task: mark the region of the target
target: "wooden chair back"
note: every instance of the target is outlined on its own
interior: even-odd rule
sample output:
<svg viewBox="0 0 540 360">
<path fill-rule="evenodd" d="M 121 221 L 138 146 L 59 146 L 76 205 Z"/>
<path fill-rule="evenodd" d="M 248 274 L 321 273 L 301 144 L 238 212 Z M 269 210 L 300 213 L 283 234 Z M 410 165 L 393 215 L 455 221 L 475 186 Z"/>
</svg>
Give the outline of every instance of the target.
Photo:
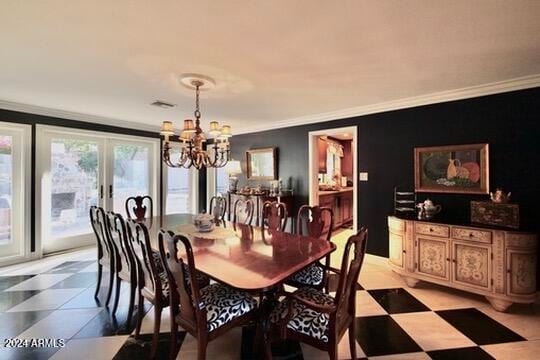
<svg viewBox="0 0 540 360">
<path fill-rule="evenodd" d="M 115 253 L 116 267 L 117 271 L 124 273 L 128 276 L 132 268 L 134 268 L 134 261 L 132 252 L 129 243 L 126 224 L 123 217 L 119 214 L 109 211 L 106 215 L 106 225 L 107 233 L 114 255 Z"/>
<path fill-rule="evenodd" d="M 304 205 L 299 208 L 297 219 L 297 231 L 299 235 L 305 235 L 326 240 L 330 240 L 331 239 L 333 223 L 333 213 L 332 209 L 325 207 Z"/>
<path fill-rule="evenodd" d="M 277 231 L 284 231 L 287 223 L 288 216 L 286 207 L 284 203 L 276 202 L 265 202 L 263 206 L 262 219 L 263 229 L 270 231 L 268 232 Z"/>
<path fill-rule="evenodd" d="M 96 206 L 91 206 L 89 212 L 90 219 L 91 225 L 95 234 L 96 238 L 98 254 L 98 260 L 103 258 L 107 258 L 112 259 L 113 257 L 106 231 L 106 217 L 104 209 Z"/>
<path fill-rule="evenodd" d="M 206 329 L 206 312 L 193 305 L 201 303 L 200 289 L 197 281 L 188 281 L 185 269 L 186 267 L 191 275 L 196 273 L 192 248 L 189 241 L 185 236 L 177 235 L 169 231 L 161 230 L 158 237 L 160 255 L 168 278 L 170 290 L 170 305 L 174 315 L 179 315 L 179 322 L 187 330 L 194 332 L 203 327 Z M 180 248 L 185 256 L 186 261 L 179 257 Z"/>
<path fill-rule="evenodd" d="M 237 199 L 234 204 L 234 208 L 233 223 L 240 223 L 248 225 L 252 223 L 254 211 L 254 202 L 250 199 Z"/>
<path fill-rule="evenodd" d="M 367 243 L 368 231 L 364 226 L 357 234 L 350 237 L 347 242 L 344 250 L 340 272 L 339 280 L 335 298 L 337 307 L 336 320 L 337 318 L 337 329 L 341 329 L 352 318 L 353 322 L 355 317 L 355 301 L 357 284 L 359 275 L 365 255 Z M 352 259 L 350 259 L 352 253 Z"/>
<path fill-rule="evenodd" d="M 134 196 L 126 198 L 125 206 L 126 214 L 129 219 L 143 220 L 147 217 L 152 218 L 153 216 L 153 199 L 148 195 L 143 196 Z M 144 205 L 146 201 L 147 205 Z M 149 211 L 147 215 L 147 210 Z"/>
<path fill-rule="evenodd" d="M 215 219 L 221 221 L 225 220 L 225 215 L 227 204 L 227 202 L 225 198 L 221 196 L 213 196 L 210 201 L 210 215 L 214 216 Z"/>
<path fill-rule="evenodd" d="M 153 256 L 148 229 L 144 224 L 131 219 L 127 220 L 128 228 L 128 233 L 129 241 L 137 269 L 138 281 L 138 286 L 142 291 L 143 295 L 148 298 L 148 297 L 161 296 L 162 292 L 162 286 L 157 266 Z"/>
</svg>

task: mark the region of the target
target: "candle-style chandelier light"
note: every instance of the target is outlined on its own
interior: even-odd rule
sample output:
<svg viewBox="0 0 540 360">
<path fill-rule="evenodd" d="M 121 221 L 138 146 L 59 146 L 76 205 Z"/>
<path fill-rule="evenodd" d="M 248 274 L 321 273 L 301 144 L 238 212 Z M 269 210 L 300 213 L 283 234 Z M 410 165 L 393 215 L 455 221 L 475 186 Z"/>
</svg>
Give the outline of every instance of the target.
<svg viewBox="0 0 540 360">
<path fill-rule="evenodd" d="M 224 167 L 229 160 L 230 154 L 230 147 L 229 138 L 232 137 L 231 128 L 229 125 L 220 126 L 217 121 L 210 122 L 210 128 L 208 132 L 214 141 L 204 149 L 204 144 L 207 139 L 200 126 L 200 118 L 201 116 L 199 98 L 201 88 L 208 84 L 213 85 L 212 79 L 190 78 L 188 84 L 196 91 L 196 101 L 194 114 L 195 118 L 195 122 L 191 119 L 184 120 L 184 127 L 179 137 L 180 142 L 177 161 L 173 161 L 170 154 L 174 151 L 171 145 L 170 138 L 175 135 L 173 125 L 171 121 L 163 121 L 161 128 L 160 135 L 164 136 L 164 140 L 162 157 L 164 162 L 170 167 L 177 168 L 187 168 L 194 167 L 199 170 L 204 167 L 211 168 L 217 168 Z"/>
</svg>

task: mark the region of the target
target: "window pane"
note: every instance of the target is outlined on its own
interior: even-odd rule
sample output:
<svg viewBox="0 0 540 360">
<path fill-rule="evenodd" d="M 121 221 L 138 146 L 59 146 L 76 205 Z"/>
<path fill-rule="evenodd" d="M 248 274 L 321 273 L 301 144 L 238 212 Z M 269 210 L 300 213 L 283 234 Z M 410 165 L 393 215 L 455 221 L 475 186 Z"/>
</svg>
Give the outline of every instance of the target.
<svg viewBox="0 0 540 360">
<path fill-rule="evenodd" d="M 125 214 L 125 202 L 128 197 L 140 195 L 149 195 L 149 152 L 148 147 L 133 145 L 123 144 L 114 146 L 114 169 L 113 192 L 114 201 L 113 208 L 115 212 Z"/>
<path fill-rule="evenodd" d="M 90 206 L 98 204 L 98 148 L 97 143 L 83 140 L 53 139 L 51 143 L 51 233 L 52 237 L 64 237 L 87 233 L 91 231 L 88 216 Z"/>
<path fill-rule="evenodd" d="M 12 136 L 4 136 L 0 135 L 0 245 L 6 245 L 12 242 L 11 225 L 12 221 L 11 217 L 12 211 L 12 189 L 13 185 L 12 180 Z"/>
<path fill-rule="evenodd" d="M 228 175 L 225 170 L 225 166 L 221 168 L 217 168 L 216 171 L 216 194 L 222 194 L 222 195 L 226 194 L 229 188 L 229 179 Z"/>
<path fill-rule="evenodd" d="M 192 213 L 190 192 L 192 188 L 190 178 L 190 170 L 181 168 L 168 168 L 167 186 L 166 212 L 167 214 L 182 213 Z"/>
</svg>

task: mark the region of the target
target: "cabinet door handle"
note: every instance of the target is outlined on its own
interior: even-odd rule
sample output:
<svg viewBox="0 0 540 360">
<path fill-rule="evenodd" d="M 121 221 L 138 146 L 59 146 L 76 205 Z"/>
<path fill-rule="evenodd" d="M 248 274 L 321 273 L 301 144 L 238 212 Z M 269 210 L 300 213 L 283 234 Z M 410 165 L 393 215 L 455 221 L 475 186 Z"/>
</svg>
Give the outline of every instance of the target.
<svg viewBox="0 0 540 360">
<path fill-rule="evenodd" d="M 104 186 L 102 185 L 100 185 L 100 199 L 103 199 L 104 195 Z"/>
<path fill-rule="evenodd" d="M 471 238 L 475 236 L 474 235 L 473 233 L 469 233 L 469 237 Z"/>
<path fill-rule="evenodd" d="M 112 200 L 113 194 L 113 186 L 111 185 L 109 185 L 109 198 L 111 198 Z"/>
<path fill-rule="evenodd" d="M 507 272 L 510 276 L 511 274 L 511 269 L 507 269 Z"/>
<path fill-rule="evenodd" d="M 435 231 L 431 228 L 429 228 L 429 231 L 431 232 Z"/>
<path fill-rule="evenodd" d="M 402 253 L 405 254 L 406 254 L 406 250 L 403 250 Z"/>
<path fill-rule="evenodd" d="M 452 262 L 455 263 L 456 263 L 456 259 L 452 259 Z"/>
<path fill-rule="evenodd" d="M 451 258 L 446 258 L 446 262 L 447 260 L 449 263 L 450 259 Z"/>
</svg>

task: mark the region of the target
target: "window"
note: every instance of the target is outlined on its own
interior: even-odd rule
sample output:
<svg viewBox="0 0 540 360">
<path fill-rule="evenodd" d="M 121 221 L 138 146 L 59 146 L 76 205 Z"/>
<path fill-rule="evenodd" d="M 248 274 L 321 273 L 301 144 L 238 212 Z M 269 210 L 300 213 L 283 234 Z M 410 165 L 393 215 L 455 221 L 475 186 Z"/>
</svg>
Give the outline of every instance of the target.
<svg viewBox="0 0 540 360">
<path fill-rule="evenodd" d="M 163 163 L 163 185 L 166 192 L 164 196 L 165 204 L 164 210 L 166 214 L 175 214 L 182 213 L 193 214 L 197 212 L 198 186 L 198 171 L 192 168 L 188 169 L 182 168 L 172 168 Z M 171 158 L 173 161 L 179 157 L 179 150 L 174 147 L 171 151 Z"/>
<path fill-rule="evenodd" d="M 30 187 L 30 157 L 31 127 L 27 125 L 0 123 L 0 263 L 15 262 L 28 255 L 30 237 L 28 236 L 30 221 L 29 213 Z"/>
<path fill-rule="evenodd" d="M 216 175 L 216 187 L 215 191 L 217 195 L 218 194 L 225 195 L 227 192 L 229 188 L 229 177 L 225 169 L 227 168 L 223 167 L 221 168 L 217 168 L 215 169 Z"/>
</svg>

